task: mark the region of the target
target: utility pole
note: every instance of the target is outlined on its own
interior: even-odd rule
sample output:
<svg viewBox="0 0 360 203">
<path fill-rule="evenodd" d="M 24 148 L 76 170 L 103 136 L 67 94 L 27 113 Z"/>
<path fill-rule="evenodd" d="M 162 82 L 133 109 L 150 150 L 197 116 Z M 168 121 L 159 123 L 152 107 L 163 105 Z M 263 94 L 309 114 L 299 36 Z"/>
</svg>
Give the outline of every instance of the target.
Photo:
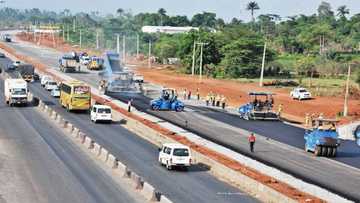
<svg viewBox="0 0 360 203">
<path fill-rule="evenodd" d="M 196 45 L 196 41 L 194 40 L 193 50 L 192 63 L 192 76 L 194 76 L 195 68 L 195 59 Z"/>
<path fill-rule="evenodd" d="M 200 43 L 195 43 L 199 45 L 200 45 L 200 62 L 199 75 L 200 73 L 199 78 L 201 84 L 202 81 L 202 77 L 203 61 L 203 46 L 208 44 L 209 43 L 198 42 Z"/>
<path fill-rule="evenodd" d="M 53 31 L 52 33 L 53 47 L 56 47 L 55 34 Z"/>
<path fill-rule="evenodd" d="M 81 49 L 82 45 L 82 32 L 80 28 L 79 33 L 79 46 Z"/>
<path fill-rule="evenodd" d="M 62 28 L 62 33 L 63 41 L 65 41 L 65 29 L 64 24 Z"/>
<path fill-rule="evenodd" d="M 99 32 L 97 29 L 96 34 L 96 49 L 99 49 Z"/>
<path fill-rule="evenodd" d="M 117 40 L 117 53 L 120 54 L 120 39 L 119 34 L 116 34 Z"/>
<path fill-rule="evenodd" d="M 68 43 L 70 39 L 69 32 L 69 26 L 67 26 L 67 39 Z"/>
<path fill-rule="evenodd" d="M 73 32 L 77 31 L 76 30 L 76 16 L 73 20 Z"/>
<path fill-rule="evenodd" d="M 263 54 L 262 63 L 261 72 L 259 86 L 262 87 L 263 85 L 264 67 L 265 69 L 265 60 L 266 54 L 267 42 L 265 41 Z"/>
<path fill-rule="evenodd" d="M 348 102 L 349 90 L 351 70 L 351 65 L 349 62 L 348 67 L 348 71 L 346 85 L 346 90 L 345 94 L 344 105 L 343 116 L 347 116 L 348 114 Z"/>
<path fill-rule="evenodd" d="M 152 44 L 151 43 L 151 39 L 149 40 L 149 44 L 148 59 L 148 68 L 151 68 L 151 48 Z"/>
<path fill-rule="evenodd" d="M 138 60 L 139 57 L 139 34 L 137 34 L 137 47 L 136 56 Z"/>
<path fill-rule="evenodd" d="M 123 53 L 122 52 L 123 55 L 123 62 L 125 65 L 126 59 L 126 37 L 127 36 L 123 35 L 123 51 L 122 49 Z"/>
</svg>

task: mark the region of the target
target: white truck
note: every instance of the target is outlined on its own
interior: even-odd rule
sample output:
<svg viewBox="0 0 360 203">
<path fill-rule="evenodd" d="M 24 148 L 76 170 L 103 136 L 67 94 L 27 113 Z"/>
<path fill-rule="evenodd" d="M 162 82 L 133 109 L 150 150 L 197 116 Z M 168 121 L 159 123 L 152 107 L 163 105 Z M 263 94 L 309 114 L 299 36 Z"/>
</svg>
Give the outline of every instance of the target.
<svg viewBox="0 0 360 203">
<path fill-rule="evenodd" d="M 27 82 L 23 79 L 6 79 L 4 82 L 4 87 L 6 104 L 7 104 L 10 106 L 12 106 L 16 104 L 23 105 L 27 105 L 28 101 L 28 89 Z"/>
</svg>

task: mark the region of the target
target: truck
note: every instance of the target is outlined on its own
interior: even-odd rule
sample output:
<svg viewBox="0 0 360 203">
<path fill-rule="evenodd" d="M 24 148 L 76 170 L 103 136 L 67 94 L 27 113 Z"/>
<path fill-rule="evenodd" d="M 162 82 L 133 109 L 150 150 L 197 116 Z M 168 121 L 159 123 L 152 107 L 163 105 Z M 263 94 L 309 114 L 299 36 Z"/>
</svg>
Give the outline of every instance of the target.
<svg viewBox="0 0 360 203">
<path fill-rule="evenodd" d="M 60 71 L 67 73 L 68 72 L 75 72 L 77 68 L 79 72 L 80 70 L 80 66 L 79 62 L 78 57 L 77 57 L 73 55 L 64 55 L 60 60 L 59 58 L 59 63 Z"/>
<path fill-rule="evenodd" d="M 28 103 L 28 89 L 27 82 L 23 79 L 15 79 L 7 78 L 9 79 L 5 79 L 4 83 L 5 101 L 9 106 L 20 105 L 25 105 L 25 107 Z"/>
<path fill-rule="evenodd" d="M 12 41 L 11 36 L 10 34 L 7 34 L 3 35 L 2 39 L 3 37 L 3 41 L 7 42 L 11 42 Z"/>
<path fill-rule="evenodd" d="M 21 64 L 16 67 L 16 71 L 20 74 L 21 78 L 22 78 L 27 82 L 33 82 L 34 80 L 34 74 L 35 74 L 34 70 L 34 66 L 30 64 Z"/>
</svg>

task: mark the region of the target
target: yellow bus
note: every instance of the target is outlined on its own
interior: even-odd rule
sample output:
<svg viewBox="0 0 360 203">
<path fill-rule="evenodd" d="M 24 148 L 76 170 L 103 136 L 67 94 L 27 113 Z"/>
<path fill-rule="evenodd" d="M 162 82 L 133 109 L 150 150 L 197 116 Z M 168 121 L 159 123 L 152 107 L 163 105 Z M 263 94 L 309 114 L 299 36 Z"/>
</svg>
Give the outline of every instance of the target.
<svg viewBox="0 0 360 203">
<path fill-rule="evenodd" d="M 89 110 L 91 105 L 91 94 L 90 87 L 87 85 L 79 81 L 67 81 L 69 82 L 65 82 L 61 83 L 60 88 L 60 97 L 59 101 L 61 105 L 67 109 L 68 111 L 75 110 Z"/>
</svg>

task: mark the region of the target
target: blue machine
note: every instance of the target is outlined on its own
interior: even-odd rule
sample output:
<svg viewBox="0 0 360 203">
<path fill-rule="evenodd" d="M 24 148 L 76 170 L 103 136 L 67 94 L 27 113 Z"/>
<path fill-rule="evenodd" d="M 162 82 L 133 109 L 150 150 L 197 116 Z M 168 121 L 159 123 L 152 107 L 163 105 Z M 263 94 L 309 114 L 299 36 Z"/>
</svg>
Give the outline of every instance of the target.
<svg viewBox="0 0 360 203">
<path fill-rule="evenodd" d="M 178 100 L 174 89 L 168 89 L 170 88 L 166 89 L 163 89 L 161 93 L 161 97 L 159 99 L 155 99 L 149 102 L 152 110 L 171 110 L 179 112 L 184 110 L 184 103 Z"/>
<path fill-rule="evenodd" d="M 239 107 L 238 111 L 240 115 L 240 117 L 246 120 L 278 120 L 279 118 L 277 114 L 272 110 L 273 108 L 274 100 L 272 96 L 273 95 L 272 93 L 260 92 L 250 92 L 249 94 L 250 98 L 250 102 L 244 105 Z"/>
<path fill-rule="evenodd" d="M 354 132 L 355 139 L 358 146 L 360 146 L 360 125 L 358 126 L 357 127 Z"/>
<path fill-rule="evenodd" d="M 326 119 L 318 118 L 319 119 L 314 119 L 314 123 L 312 125 L 312 129 L 306 131 L 304 136 L 305 142 L 305 151 L 307 152 L 309 151 L 314 152 L 315 156 L 335 157 L 337 153 L 337 148 L 340 144 L 340 140 L 336 131 L 336 125 L 337 120 L 330 119 Z"/>
</svg>

